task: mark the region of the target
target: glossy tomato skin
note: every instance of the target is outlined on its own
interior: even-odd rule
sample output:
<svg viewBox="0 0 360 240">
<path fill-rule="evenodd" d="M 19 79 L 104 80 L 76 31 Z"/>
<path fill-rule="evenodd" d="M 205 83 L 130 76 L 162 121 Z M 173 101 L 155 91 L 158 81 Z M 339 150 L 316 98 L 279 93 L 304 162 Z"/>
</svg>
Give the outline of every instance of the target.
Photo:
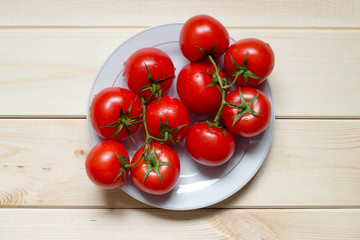
<svg viewBox="0 0 360 240">
<path fill-rule="evenodd" d="M 272 49 L 269 44 L 261 40 L 253 38 L 246 38 L 238 41 L 231 45 L 226 52 L 224 58 L 224 62 L 225 68 L 228 74 L 232 74 L 236 70 L 235 66 L 231 63 L 230 55 L 237 64 L 243 65 L 245 58 L 246 53 L 247 55 L 248 65 L 248 69 L 257 76 L 262 78 L 260 79 L 255 79 L 248 76 L 248 81 L 251 86 L 256 86 L 263 82 L 270 75 L 273 70 L 275 62 L 275 58 L 274 53 Z M 244 80 L 242 76 L 239 76 L 236 83 L 242 86 L 248 86 Z M 231 76 L 231 80 L 235 78 L 234 76 Z"/>
<path fill-rule="evenodd" d="M 216 86 L 206 87 L 212 83 L 212 77 L 208 74 L 206 72 L 214 74 L 214 67 L 210 62 L 206 61 L 191 63 L 183 67 L 180 72 L 177 79 L 177 92 L 181 100 L 185 106 L 194 112 L 201 114 L 208 114 L 214 112 L 218 110 L 221 104 L 221 94 Z M 226 78 L 225 73 L 220 69 L 219 74 L 221 78 Z"/>
<path fill-rule="evenodd" d="M 217 54 L 212 54 L 215 58 L 223 54 L 229 46 L 229 36 L 228 32 L 224 26 L 216 19 L 210 16 L 206 15 L 198 15 L 192 17 L 186 21 L 181 30 L 179 42 L 181 51 L 186 58 L 191 62 L 195 62 L 201 60 L 204 56 L 204 54 L 198 47 L 208 51 L 212 49 L 215 42 L 215 47 L 214 52 L 217 52 Z"/>
<path fill-rule="evenodd" d="M 247 113 L 239 120 L 233 125 L 233 122 L 238 112 L 238 109 L 229 106 L 225 106 L 222 113 L 222 121 L 226 128 L 234 134 L 245 137 L 253 137 L 263 132 L 267 127 L 270 123 L 271 119 L 271 104 L 269 100 L 265 94 L 259 90 L 249 87 L 242 87 L 241 91 L 246 101 L 247 102 L 251 100 L 259 91 L 259 95 L 257 99 L 250 107 L 262 116 L 257 116 Z M 227 95 L 225 99 L 227 103 L 236 104 L 240 104 L 241 102 L 239 93 L 239 89 L 235 89 Z"/>
<path fill-rule="evenodd" d="M 124 80 L 127 84 L 130 90 L 136 94 L 145 86 L 149 84 L 148 74 L 145 65 L 145 63 L 154 81 L 156 81 L 170 77 L 175 75 L 175 68 L 172 61 L 168 55 L 163 51 L 159 49 L 155 48 L 142 48 L 131 55 L 124 64 Z M 173 81 L 174 77 L 160 84 L 163 94 L 165 94 L 171 86 Z M 148 99 L 151 94 L 151 90 L 141 91 L 138 96 Z"/>
<path fill-rule="evenodd" d="M 184 104 L 178 99 L 173 97 L 167 96 L 162 96 L 159 102 L 156 98 L 147 106 L 146 113 L 146 122 L 148 129 L 148 131 L 151 136 L 158 137 L 160 134 L 160 122 L 165 123 L 168 118 L 168 125 L 170 129 L 175 129 L 180 126 L 185 125 L 173 134 L 172 135 L 177 142 L 179 142 L 184 139 L 188 132 L 190 125 L 190 116 L 188 111 Z M 168 140 L 165 144 L 172 144 L 172 141 Z"/>
<path fill-rule="evenodd" d="M 140 99 L 134 93 L 129 90 L 124 88 L 115 87 L 112 87 L 104 89 L 94 96 L 90 108 L 90 120 L 92 127 L 97 134 L 105 139 L 109 139 L 119 141 L 128 138 L 129 136 L 125 129 L 122 129 L 116 136 L 112 137 L 115 132 L 117 128 L 116 126 L 112 127 L 104 127 L 115 122 L 119 119 L 120 114 L 120 110 L 122 107 L 124 113 L 128 110 L 131 104 L 132 104 L 131 110 L 129 116 L 134 118 L 139 117 L 142 113 L 142 105 Z M 139 128 L 140 124 L 136 124 L 129 127 L 131 135 Z"/>
<path fill-rule="evenodd" d="M 217 166 L 221 165 L 230 160 L 234 153 L 236 144 L 234 136 L 225 128 L 221 129 L 217 127 L 211 126 L 204 122 L 198 122 L 193 125 L 190 129 L 186 139 L 186 147 L 188 152 L 193 159 L 199 163 L 208 166 Z M 224 135 L 223 129 L 226 133 Z"/>
<path fill-rule="evenodd" d="M 111 189 L 116 188 L 122 185 L 125 180 L 125 177 L 123 173 L 117 180 L 116 178 L 120 172 L 121 166 L 120 162 L 115 153 L 115 152 L 121 155 L 126 159 L 128 155 L 127 151 L 121 143 L 112 140 L 108 140 L 100 143 L 94 146 L 89 153 L 86 159 L 85 165 L 86 167 L 86 172 L 90 180 L 96 185 L 106 189 Z M 128 170 L 125 171 L 128 173 Z M 130 162 L 128 159 L 128 163 Z"/>
<path fill-rule="evenodd" d="M 165 194 L 171 191 L 175 186 L 178 180 L 180 173 L 180 162 L 178 157 L 175 151 L 168 146 L 157 143 L 150 144 L 151 149 L 155 146 L 156 153 L 160 162 L 166 162 L 172 165 L 163 165 L 159 166 L 159 170 L 162 178 L 162 183 L 155 171 L 151 171 L 145 180 L 143 181 L 146 171 L 147 167 L 148 167 L 143 158 L 133 167 L 130 170 L 132 179 L 135 185 L 140 189 L 145 192 L 155 195 L 160 195 Z M 135 163 L 142 155 L 144 146 L 134 154 L 131 163 Z"/>
</svg>

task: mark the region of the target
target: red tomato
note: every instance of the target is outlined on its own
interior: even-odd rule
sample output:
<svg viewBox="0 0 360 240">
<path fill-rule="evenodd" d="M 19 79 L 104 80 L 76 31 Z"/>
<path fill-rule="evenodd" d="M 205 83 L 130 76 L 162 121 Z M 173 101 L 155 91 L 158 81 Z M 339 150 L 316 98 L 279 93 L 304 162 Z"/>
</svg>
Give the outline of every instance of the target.
<svg viewBox="0 0 360 240">
<path fill-rule="evenodd" d="M 234 104 L 243 104 L 243 111 L 241 112 L 236 108 L 226 105 L 223 110 L 222 115 L 222 121 L 226 128 L 233 133 L 240 136 L 247 137 L 251 137 L 255 136 L 259 134 L 265 130 L 269 124 L 271 120 L 271 104 L 266 95 L 262 92 L 254 88 L 248 87 L 242 87 L 242 88 L 234 90 L 227 95 L 225 99 L 227 103 Z M 239 89 L 243 95 L 244 99 L 247 102 L 245 106 L 240 94 Z M 258 96 L 255 101 L 251 104 L 251 100 L 255 98 L 258 93 Z M 242 116 L 240 115 L 244 114 L 239 120 L 235 121 L 236 118 Z"/>
<path fill-rule="evenodd" d="M 180 35 L 179 44 L 180 42 L 180 48 L 183 54 L 189 61 L 194 62 L 198 61 L 205 58 L 207 56 L 199 48 L 209 52 L 212 56 L 217 57 L 223 54 L 229 46 L 229 35 L 226 29 L 219 21 L 214 18 L 210 16 L 204 15 L 198 15 L 192 17 L 186 21 L 181 30 Z"/>
<path fill-rule="evenodd" d="M 234 136 L 225 128 L 221 129 L 217 127 L 213 126 L 209 126 L 209 124 L 205 122 L 198 122 L 191 127 L 187 136 L 186 141 L 186 147 L 188 152 L 193 159 L 201 164 L 208 166 L 218 166 L 225 163 L 231 158 L 235 151 L 235 145 L 236 145 Z"/>
<path fill-rule="evenodd" d="M 184 105 L 194 112 L 202 114 L 208 114 L 214 112 L 218 110 L 221 104 L 221 95 L 219 90 L 215 85 L 208 87 L 213 81 L 212 77 L 207 73 L 214 74 L 214 69 L 213 65 L 209 62 L 203 61 L 204 62 L 191 63 L 185 66 L 180 72 L 177 79 L 177 92 L 180 98 Z M 226 79 L 224 72 L 220 70 L 219 73 L 220 77 Z"/>
<path fill-rule="evenodd" d="M 129 163 L 128 153 L 121 143 L 111 140 L 107 140 L 109 141 L 104 141 L 94 146 L 89 153 L 86 159 L 85 165 L 87 174 L 90 180 L 95 184 L 103 188 L 107 189 L 111 189 L 116 188 L 122 185 L 125 180 L 129 170 L 125 168 L 125 164 Z"/>
<path fill-rule="evenodd" d="M 262 41 L 258 39 L 253 38 L 249 38 L 240 40 L 230 46 L 226 52 L 224 59 L 224 63 L 226 70 L 234 81 L 236 73 L 244 72 L 238 76 L 236 82 L 242 86 L 256 86 L 263 82 L 270 74 L 274 68 L 275 60 L 274 54 L 272 49 L 269 44 Z M 232 63 L 230 56 L 236 63 L 234 66 L 233 61 Z M 247 62 L 244 60 L 247 54 Z M 235 66 L 237 63 L 237 67 Z M 248 85 L 246 81 L 248 81 Z"/>
<path fill-rule="evenodd" d="M 132 179 L 135 185 L 140 189 L 145 192 L 156 195 L 159 195 L 167 193 L 172 190 L 175 186 L 178 180 L 180 173 L 180 162 L 178 157 L 175 151 L 168 146 L 157 143 L 151 143 L 150 146 L 151 151 L 154 155 L 154 148 L 156 153 L 154 157 L 142 157 L 140 161 L 136 165 L 130 169 Z M 132 160 L 132 164 L 139 160 L 143 153 L 144 146 L 134 154 Z M 151 170 L 147 175 L 146 177 L 146 172 Z M 156 174 L 156 168 L 159 171 Z M 159 174 L 162 178 L 160 180 Z"/>
<path fill-rule="evenodd" d="M 163 51 L 159 49 L 155 48 L 144 48 L 137 51 L 130 56 L 124 64 L 124 79 L 128 86 L 130 90 L 137 94 L 141 89 L 147 87 L 147 90 L 140 92 L 139 96 L 147 99 L 151 96 L 152 92 L 159 92 L 160 90 L 163 95 L 170 88 L 175 77 L 175 68 L 172 61 L 168 55 Z M 151 76 L 150 80 L 147 70 L 148 69 Z M 157 82 L 162 82 L 158 84 L 153 84 Z M 169 78 L 168 80 L 164 81 L 162 80 Z"/>
<path fill-rule="evenodd" d="M 90 121 L 93 128 L 96 133 L 105 139 L 118 140 L 122 140 L 130 136 L 129 135 L 126 129 L 132 134 L 139 128 L 140 124 L 136 124 L 131 126 L 127 126 L 134 120 L 130 118 L 138 118 L 142 113 L 142 106 L 141 102 L 134 93 L 127 89 L 116 87 L 112 87 L 104 89 L 94 96 L 90 108 Z M 130 113 L 128 112 L 130 105 L 131 107 Z"/>
<path fill-rule="evenodd" d="M 170 144 L 174 142 L 180 142 L 186 136 L 190 126 L 190 118 L 189 113 L 187 109 L 181 101 L 176 98 L 168 96 L 162 96 L 160 101 L 156 100 L 152 101 L 148 106 L 146 110 L 146 122 L 148 129 L 149 134 L 152 136 L 163 139 L 167 134 L 167 139 L 166 144 Z"/>
</svg>

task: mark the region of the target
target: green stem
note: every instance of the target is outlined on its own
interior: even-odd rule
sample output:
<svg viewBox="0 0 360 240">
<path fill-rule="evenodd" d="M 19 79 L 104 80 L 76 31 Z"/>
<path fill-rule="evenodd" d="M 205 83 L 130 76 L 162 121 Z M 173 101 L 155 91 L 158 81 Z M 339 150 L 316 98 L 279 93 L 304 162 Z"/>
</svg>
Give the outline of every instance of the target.
<svg viewBox="0 0 360 240">
<path fill-rule="evenodd" d="M 158 139 L 156 138 L 151 136 L 149 133 L 146 121 L 146 107 L 145 102 L 146 102 L 144 98 L 141 98 L 142 105 L 143 111 L 142 119 L 143 119 L 144 128 L 146 136 L 145 145 L 143 152 L 141 156 L 137 161 L 136 163 L 143 159 L 147 166 L 147 168 L 144 176 L 143 181 L 144 182 L 151 171 L 155 171 L 161 182 L 162 184 L 162 178 L 160 173 L 159 166 L 164 165 L 172 165 L 172 164 L 165 162 L 160 162 L 154 145 L 153 146 L 152 150 L 150 144 L 151 140 Z"/>
<path fill-rule="evenodd" d="M 227 104 L 225 100 L 225 90 L 222 90 L 221 93 L 221 104 L 217 113 L 214 119 L 215 125 L 216 126 L 218 127 L 220 125 L 220 121 L 222 113 L 223 110 L 226 104 Z"/>
<path fill-rule="evenodd" d="M 149 133 L 146 121 L 146 100 L 143 98 L 141 98 L 142 106 L 143 110 L 143 114 L 142 123 L 143 121 L 146 137 L 145 144 L 147 149 L 150 149 L 150 145 L 149 145 L 152 138 L 153 140 L 153 138 Z"/>
<path fill-rule="evenodd" d="M 243 74 L 244 70 L 243 72 L 242 70 L 238 72 L 235 77 L 232 83 L 231 84 L 226 86 L 226 88 L 230 88 L 234 85 L 237 80 L 238 77 Z"/>
<path fill-rule="evenodd" d="M 226 86 L 223 85 L 222 80 L 219 74 L 219 70 L 218 67 L 213 59 L 211 55 L 208 55 L 209 60 L 210 60 L 213 65 L 215 69 L 214 73 L 218 80 L 219 84 L 219 89 L 221 96 L 221 104 L 217 113 L 214 119 L 215 125 L 216 126 L 218 127 L 220 125 L 220 121 L 222 113 L 223 110 L 226 104 L 227 104 L 225 100 L 226 90 Z"/>
<path fill-rule="evenodd" d="M 142 123 L 143 121 L 143 119 L 142 119 L 138 121 L 131 122 L 129 125 L 130 126 Z"/>
<path fill-rule="evenodd" d="M 130 164 L 126 164 L 125 163 L 124 168 L 130 168 L 135 166 L 141 159 L 140 157 L 135 163 Z"/>
</svg>

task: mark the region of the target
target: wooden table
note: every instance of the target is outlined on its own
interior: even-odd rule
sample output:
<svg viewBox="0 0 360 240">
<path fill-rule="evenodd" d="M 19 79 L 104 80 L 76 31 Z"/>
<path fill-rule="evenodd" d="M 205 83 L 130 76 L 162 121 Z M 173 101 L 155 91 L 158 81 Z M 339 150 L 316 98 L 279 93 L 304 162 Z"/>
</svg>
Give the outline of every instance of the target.
<svg viewBox="0 0 360 240">
<path fill-rule="evenodd" d="M 360 2 L 355 0 L 343 1 L 283 1 L 190 1 L 99 1 L 78 1 L 2 0 L 0 6 L 0 239 L 218 239 L 360 239 L 360 75 Z M 211 207 L 199 210 L 178 212 L 152 208 L 133 199 L 120 190 L 101 190 L 89 181 L 84 170 L 84 161 L 90 148 L 87 132 L 86 109 L 89 92 L 97 72 L 108 55 L 124 40 L 150 26 L 173 22 L 182 22 L 199 13 L 211 14 L 225 24 L 233 38 L 257 37 L 270 43 L 276 54 L 276 66 L 269 80 L 272 88 L 276 109 L 275 131 L 270 151 L 260 170 L 249 184 L 230 198 Z"/>
</svg>

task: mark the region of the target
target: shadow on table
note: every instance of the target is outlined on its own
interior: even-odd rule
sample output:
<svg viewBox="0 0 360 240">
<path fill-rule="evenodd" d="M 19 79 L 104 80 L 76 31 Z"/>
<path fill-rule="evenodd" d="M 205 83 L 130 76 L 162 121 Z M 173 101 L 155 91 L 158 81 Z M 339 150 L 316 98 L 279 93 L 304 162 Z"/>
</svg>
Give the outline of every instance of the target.
<svg viewBox="0 0 360 240">
<path fill-rule="evenodd" d="M 168 210 L 161 209 L 149 206 L 135 199 L 128 195 L 120 189 L 108 190 L 103 191 L 106 202 L 106 206 L 104 206 L 110 214 L 114 214 L 114 217 L 119 216 L 120 219 L 123 215 L 127 215 L 126 211 L 133 211 L 137 215 L 145 216 L 150 219 L 161 219 L 173 221 L 186 221 L 197 220 L 216 219 L 218 214 L 230 208 L 232 209 L 237 208 L 236 204 L 247 189 L 251 187 L 253 180 L 251 180 L 245 187 L 236 193 L 231 197 L 221 202 L 209 207 L 201 209 L 193 210 L 180 211 Z"/>
<path fill-rule="evenodd" d="M 145 204 L 130 196 L 123 191 L 119 188 L 118 189 L 104 190 L 103 191 L 103 195 L 105 202 L 106 206 L 104 206 L 111 209 L 132 208 L 149 208 L 149 206 Z"/>
<path fill-rule="evenodd" d="M 255 207 L 242 203 L 242 198 L 246 198 L 246 195 L 258 184 L 258 180 L 264 170 L 266 172 L 267 158 L 266 158 L 263 165 L 251 180 L 240 190 L 230 197 L 214 205 L 202 209 L 181 211 L 177 210 L 166 210 L 153 207 L 146 204 L 130 196 L 120 189 L 107 190 L 103 190 L 103 193 L 105 204 L 104 208 L 106 208 L 111 212 L 121 215 L 119 212 L 128 210 L 140 212 L 149 216 L 169 220 L 192 220 L 216 217 L 215 215 L 218 214 L 227 209 L 247 208 L 251 208 Z"/>
</svg>

